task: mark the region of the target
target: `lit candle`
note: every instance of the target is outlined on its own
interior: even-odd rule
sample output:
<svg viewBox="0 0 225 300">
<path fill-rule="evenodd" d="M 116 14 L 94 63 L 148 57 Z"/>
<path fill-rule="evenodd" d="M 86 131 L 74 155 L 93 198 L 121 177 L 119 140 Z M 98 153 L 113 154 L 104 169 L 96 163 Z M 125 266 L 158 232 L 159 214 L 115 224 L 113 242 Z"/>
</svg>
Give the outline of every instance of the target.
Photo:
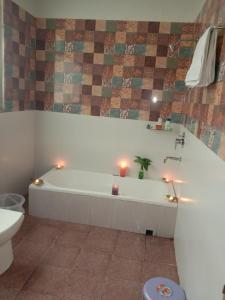
<svg viewBox="0 0 225 300">
<path fill-rule="evenodd" d="M 41 179 L 35 179 L 35 181 L 34 179 L 32 183 L 35 185 L 39 186 L 43 184 L 45 182 Z"/>
<path fill-rule="evenodd" d="M 112 186 L 112 195 L 116 195 L 116 197 L 119 193 L 119 186 L 115 184 Z"/>
<path fill-rule="evenodd" d="M 124 161 L 123 160 L 120 164 L 120 177 L 125 177 L 127 172 L 127 163 Z"/>
<path fill-rule="evenodd" d="M 64 168 L 64 165 L 61 163 L 59 163 L 56 165 L 56 169 L 60 170 L 60 169 Z"/>
</svg>

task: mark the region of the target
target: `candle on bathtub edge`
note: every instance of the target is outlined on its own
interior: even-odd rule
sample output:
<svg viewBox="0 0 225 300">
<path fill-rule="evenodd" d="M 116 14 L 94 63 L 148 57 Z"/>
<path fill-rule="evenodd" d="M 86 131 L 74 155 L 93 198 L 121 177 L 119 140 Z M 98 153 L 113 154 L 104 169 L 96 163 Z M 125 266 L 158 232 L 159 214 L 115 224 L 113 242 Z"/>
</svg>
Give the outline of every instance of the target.
<svg viewBox="0 0 225 300">
<path fill-rule="evenodd" d="M 120 177 L 125 177 L 127 172 L 127 163 L 124 161 L 120 163 Z"/>
<path fill-rule="evenodd" d="M 56 166 L 56 169 L 59 170 L 65 167 L 64 166 L 64 165 L 60 163 L 59 162 Z"/>
<path fill-rule="evenodd" d="M 112 186 L 112 195 L 117 195 L 115 196 L 119 195 L 119 186 L 115 184 Z"/>
</svg>

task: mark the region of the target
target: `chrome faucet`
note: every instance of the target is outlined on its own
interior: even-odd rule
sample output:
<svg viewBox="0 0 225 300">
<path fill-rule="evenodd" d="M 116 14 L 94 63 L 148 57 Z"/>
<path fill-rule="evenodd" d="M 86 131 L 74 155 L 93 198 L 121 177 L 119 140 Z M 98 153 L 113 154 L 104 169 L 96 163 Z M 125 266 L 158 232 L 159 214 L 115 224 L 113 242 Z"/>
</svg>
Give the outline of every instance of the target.
<svg viewBox="0 0 225 300">
<path fill-rule="evenodd" d="M 185 131 L 184 133 L 178 136 L 175 140 L 175 150 L 177 147 L 177 145 L 182 145 L 180 146 L 184 147 L 185 141 Z"/>
<path fill-rule="evenodd" d="M 169 159 L 181 162 L 182 161 L 182 157 L 176 157 L 168 156 L 164 159 L 164 163 L 166 163 L 168 159 Z"/>
</svg>

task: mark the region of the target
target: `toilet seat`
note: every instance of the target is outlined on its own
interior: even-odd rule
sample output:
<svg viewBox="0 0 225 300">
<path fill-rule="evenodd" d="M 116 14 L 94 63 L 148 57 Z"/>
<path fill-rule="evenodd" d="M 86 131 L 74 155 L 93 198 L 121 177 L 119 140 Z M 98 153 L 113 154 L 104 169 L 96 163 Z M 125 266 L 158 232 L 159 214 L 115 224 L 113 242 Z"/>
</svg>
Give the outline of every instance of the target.
<svg viewBox="0 0 225 300">
<path fill-rule="evenodd" d="M 0 235 L 2 234 L 13 226 L 18 222 L 23 219 L 23 213 L 20 212 L 3 209 L 0 209 Z"/>
</svg>

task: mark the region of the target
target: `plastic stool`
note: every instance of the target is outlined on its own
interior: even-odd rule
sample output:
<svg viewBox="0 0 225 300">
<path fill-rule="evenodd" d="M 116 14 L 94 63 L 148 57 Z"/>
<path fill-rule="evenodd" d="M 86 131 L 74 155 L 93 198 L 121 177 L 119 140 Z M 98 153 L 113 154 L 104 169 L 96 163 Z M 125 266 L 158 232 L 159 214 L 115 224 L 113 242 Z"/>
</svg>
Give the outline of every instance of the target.
<svg viewBox="0 0 225 300">
<path fill-rule="evenodd" d="M 184 300 L 186 299 L 184 291 L 180 286 L 171 280 L 170 280 L 166 278 L 156 277 L 158 278 L 153 278 L 147 281 L 144 286 L 143 291 L 143 299 L 146 300 L 161 300 L 165 299 L 172 300 Z"/>
</svg>

